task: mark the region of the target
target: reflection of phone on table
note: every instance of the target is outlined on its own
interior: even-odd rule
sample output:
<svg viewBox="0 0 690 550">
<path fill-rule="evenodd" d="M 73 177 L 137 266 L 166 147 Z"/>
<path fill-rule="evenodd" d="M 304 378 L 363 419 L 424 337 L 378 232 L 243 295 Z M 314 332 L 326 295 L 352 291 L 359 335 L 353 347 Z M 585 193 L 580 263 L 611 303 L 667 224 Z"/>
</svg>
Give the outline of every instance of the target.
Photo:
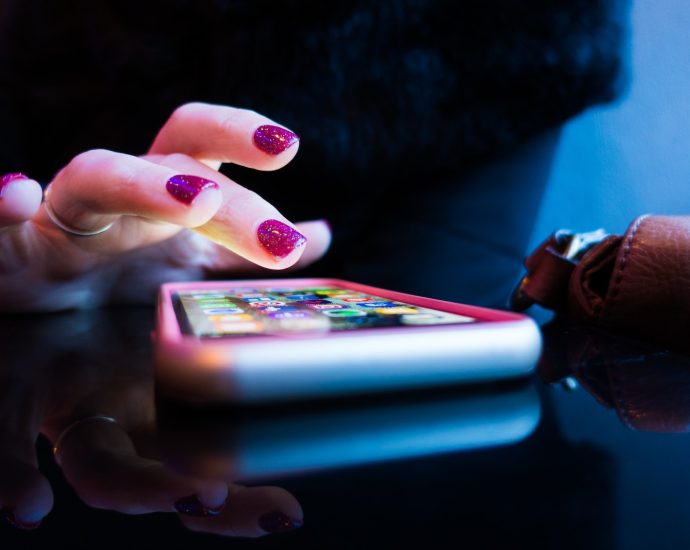
<svg viewBox="0 0 690 550">
<path fill-rule="evenodd" d="M 542 411 L 535 384 L 512 383 L 479 387 L 461 391 L 424 392 L 420 395 L 382 396 L 304 407 L 274 407 L 261 410 L 214 409 L 211 415 L 206 408 L 191 411 L 189 407 L 158 407 L 157 412 L 157 433 L 165 461 L 175 468 L 188 472 L 202 471 L 207 476 L 236 480 L 249 481 L 384 461 L 415 458 L 445 453 L 475 450 L 516 443 L 528 437 L 537 427 Z"/>
<path fill-rule="evenodd" d="M 338 395 L 364 391 L 408 389 L 438 385 L 496 380 L 525 375 L 532 371 L 540 353 L 541 338 L 533 320 L 517 314 L 413 296 L 339 280 L 327 279 L 285 279 L 220 282 L 173 283 L 162 286 L 159 298 L 157 330 L 155 336 L 158 383 L 168 392 L 186 400 L 255 402 Z"/>
</svg>

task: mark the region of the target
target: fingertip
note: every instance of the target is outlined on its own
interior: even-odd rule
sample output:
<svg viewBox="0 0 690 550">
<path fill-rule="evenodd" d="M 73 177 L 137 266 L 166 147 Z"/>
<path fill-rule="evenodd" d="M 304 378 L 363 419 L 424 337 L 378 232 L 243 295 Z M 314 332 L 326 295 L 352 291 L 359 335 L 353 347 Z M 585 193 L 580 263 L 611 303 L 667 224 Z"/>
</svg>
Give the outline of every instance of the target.
<svg viewBox="0 0 690 550">
<path fill-rule="evenodd" d="M 298 223 L 297 228 L 307 237 L 307 245 L 303 253 L 297 262 L 292 266 L 299 269 L 317 261 L 325 255 L 330 247 L 332 240 L 332 233 L 331 226 L 328 220 L 323 219 L 321 220 L 307 221 Z"/>
<path fill-rule="evenodd" d="M 278 509 L 284 514 L 300 522 L 304 522 L 304 513 L 301 505 L 295 496 L 283 487 L 275 486 L 263 486 L 256 488 L 263 492 L 263 497 L 266 501 L 274 503 L 274 509 Z"/>
<path fill-rule="evenodd" d="M 212 533 L 227 536 L 236 536 L 248 538 L 257 538 L 272 534 L 284 533 L 301 527 L 303 523 L 303 514 L 301 506 L 294 496 L 284 489 L 274 486 L 252 487 L 247 488 L 231 484 L 229 488 L 230 495 L 225 508 L 221 515 L 216 518 L 180 516 L 183 524 L 194 531 Z"/>
<path fill-rule="evenodd" d="M 33 217 L 40 207 L 43 196 L 42 188 L 38 182 L 20 174 L 9 174 L 0 178 L 0 225 L 10 225 L 23 222 Z"/>
<path fill-rule="evenodd" d="M 275 171 L 281 169 L 292 161 L 299 151 L 300 141 L 298 136 L 294 133 L 276 126 L 264 125 L 255 130 L 252 136 L 252 142 L 256 150 L 256 160 L 253 164 L 254 168 L 260 171 Z M 262 129 L 272 127 L 294 136 L 294 138 L 285 138 L 277 137 L 274 143 L 271 143 L 271 139 L 262 134 Z"/>
<path fill-rule="evenodd" d="M 207 189 L 202 192 L 194 199 L 190 205 L 191 207 L 187 215 L 185 226 L 191 228 L 198 227 L 207 223 L 214 217 L 219 210 L 223 202 L 223 198 L 222 191 L 217 187 Z"/>
<path fill-rule="evenodd" d="M 209 509 L 218 510 L 222 509 L 225 505 L 228 498 L 228 487 L 226 483 L 222 481 L 209 480 L 205 480 L 199 483 L 198 496 L 200 502 Z"/>
<path fill-rule="evenodd" d="M 300 258 L 305 251 L 308 240 L 307 236 L 301 233 L 296 227 L 282 221 L 275 219 L 269 219 L 260 222 L 256 230 L 257 240 L 264 254 L 272 260 L 266 267 L 277 270 L 285 269 L 295 264 Z"/>
<path fill-rule="evenodd" d="M 38 474 L 35 485 L 30 490 L 27 494 L 27 497 L 21 501 L 14 507 L 13 512 L 15 519 L 25 525 L 34 525 L 38 526 L 51 511 L 54 503 L 54 497 L 50 486 L 48 482 L 42 475 Z"/>
<path fill-rule="evenodd" d="M 276 156 L 298 146 L 300 138 L 293 132 L 283 127 L 271 124 L 264 124 L 255 129 L 253 136 L 253 144 L 260 150 L 269 155 Z"/>
<path fill-rule="evenodd" d="M 279 510 L 275 510 L 266 513 L 259 518 L 258 523 L 260 528 L 268 534 L 274 534 L 288 532 L 302 527 L 303 523 L 303 519 L 296 518 L 283 513 Z"/>
<path fill-rule="evenodd" d="M 297 134 L 277 124 L 255 111 L 214 104 L 196 102 L 183 105 L 176 110 L 160 131 L 151 148 L 150 153 L 157 154 L 185 153 L 216 170 L 221 162 L 228 162 L 263 171 L 273 171 L 281 168 L 291 161 L 297 153 L 299 142 Z"/>
<path fill-rule="evenodd" d="M 325 250 L 329 248 L 332 241 L 332 227 L 329 221 L 325 219 L 320 219 L 318 220 L 313 220 L 300 222 L 296 224 L 298 229 L 307 237 L 309 244 L 309 248 L 317 248 Z"/>
<path fill-rule="evenodd" d="M 216 214 L 223 202 L 223 195 L 218 183 L 212 180 L 193 175 L 183 174 L 171 176 L 166 183 L 166 190 L 169 196 L 174 202 L 175 209 L 179 209 L 182 215 L 179 223 L 187 227 L 197 227 L 206 223 Z"/>
<path fill-rule="evenodd" d="M 22 529 L 34 529 L 52 510 L 54 499 L 53 492 L 47 479 L 34 466 L 24 462 L 19 462 L 13 459 L 0 461 L 2 465 L 2 471 L 12 475 L 0 482 L 0 509 L 7 520 L 16 527 Z"/>
</svg>

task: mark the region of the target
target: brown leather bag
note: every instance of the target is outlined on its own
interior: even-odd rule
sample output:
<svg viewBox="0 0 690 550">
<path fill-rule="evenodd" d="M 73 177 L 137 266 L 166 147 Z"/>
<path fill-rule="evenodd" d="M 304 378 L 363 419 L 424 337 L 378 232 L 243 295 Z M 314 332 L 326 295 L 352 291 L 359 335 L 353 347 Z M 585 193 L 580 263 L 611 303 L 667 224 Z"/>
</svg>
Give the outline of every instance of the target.
<svg viewBox="0 0 690 550">
<path fill-rule="evenodd" d="M 690 217 L 679 217 L 645 215 L 635 220 L 623 236 L 606 235 L 602 230 L 584 234 L 575 234 L 565 231 L 556 232 L 525 260 L 527 273 L 513 293 L 512 308 L 522 310 L 535 303 L 556 311 L 571 323 L 595 325 L 686 352 L 690 352 Z"/>
<path fill-rule="evenodd" d="M 543 380 L 549 383 L 560 383 L 564 388 L 571 389 L 575 380 L 602 405 L 615 410 L 623 423 L 632 429 L 657 432 L 690 432 L 690 359 L 689 355 L 659 350 L 654 346 L 611 334 L 596 328 L 582 327 L 572 328 L 551 324 L 544 328 L 544 352 L 539 364 L 539 371 Z"/>
</svg>

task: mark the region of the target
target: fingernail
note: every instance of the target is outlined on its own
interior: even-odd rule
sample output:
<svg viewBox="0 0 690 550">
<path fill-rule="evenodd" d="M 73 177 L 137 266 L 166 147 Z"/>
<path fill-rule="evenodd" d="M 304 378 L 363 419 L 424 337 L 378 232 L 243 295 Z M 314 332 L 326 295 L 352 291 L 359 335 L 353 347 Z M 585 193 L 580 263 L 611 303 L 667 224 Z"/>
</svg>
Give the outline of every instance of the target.
<svg viewBox="0 0 690 550">
<path fill-rule="evenodd" d="M 287 256 L 294 250 L 304 245 L 307 241 L 306 237 L 296 230 L 284 223 L 274 219 L 270 219 L 261 223 L 257 231 L 258 239 L 261 245 L 272 255 L 277 259 L 281 259 Z"/>
<path fill-rule="evenodd" d="M 299 142 L 299 137 L 294 133 L 284 128 L 271 125 L 264 125 L 257 128 L 254 134 L 254 142 L 257 147 L 268 154 L 277 155 Z"/>
<path fill-rule="evenodd" d="M 2 196 L 6 185 L 13 181 L 22 180 L 26 180 L 30 179 L 25 174 L 18 172 L 13 173 L 9 173 L 4 175 L 0 178 L 0 199 Z"/>
<path fill-rule="evenodd" d="M 34 522 L 24 522 L 17 519 L 14 514 L 12 510 L 3 509 L 1 512 L 2 515 L 9 524 L 18 529 L 23 530 L 35 530 L 41 525 L 42 521 Z"/>
<path fill-rule="evenodd" d="M 201 191 L 212 188 L 217 189 L 219 188 L 218 184 L 214 181 L 191 175 L 175 175 L 168 180 L 166 184 L 166 190 L 177 200 L 188 205 L 198 196 Z"/>
<path fill-rule="evenodd" d="M 217 507 L 206 507 L 200 502 L 197 495 L 191 495 L 178 500 L 173 504 L 177 512 L 191 516 L 198 517 L 214 517 L 221 514 L 225 507 L 225 502 Z"/>
<path fill-rule="evenodd" d="M 299 519 L 292 518 L 279 511 L 272 511 L 261 516 L 258 521 L 259 527 L 268 533 L 274 534 L 287 532 L 302 527 L 303 521 Z"/>
</svg>

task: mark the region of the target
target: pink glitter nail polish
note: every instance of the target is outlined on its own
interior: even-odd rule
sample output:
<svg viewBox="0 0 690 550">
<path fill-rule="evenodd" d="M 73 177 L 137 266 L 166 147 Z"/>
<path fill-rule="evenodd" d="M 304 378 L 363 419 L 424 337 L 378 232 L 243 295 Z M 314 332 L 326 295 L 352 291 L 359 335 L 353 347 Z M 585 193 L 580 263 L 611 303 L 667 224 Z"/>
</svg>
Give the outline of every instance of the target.
<svg viewBox="0 0 690 550">
<path fill-rule="evenodd" d="M 257 147 L 263 151 L 271 155 L 277 155 L 299 142 L 299 137 L 294 133 L 284 128 L 271 125 L 265 125 L 258 127 L 254 134 L 254 142 Z"/>
<path fill-rule="evenodd" d="M 18 172 L 13 173 L 9 173 L 4 175 L 0 178 L 0 198 L 2 198 L 4 190 L 7 184 L 13 181 L 22 180 L 26 180 L 30 179 L 25 174 Z"/>
<path fill-rule="evenodd" d="M 166 190 L 177 200 L 185 204 L 190 205 L 200 192 L 206 189 L 218 189 L 219 187 L 217 183 L 211 180 L 191 175 L 175 175 L 168 180 L 166 184 Z"/>
<path fill-rule="evenodd" d="M 276 510 L 267 513 L 259 517 L 258 523 L 261 528 L 268 533 L 274 534 L 287 532 L 302 527 L 303 523 L 303 520 L 291 517 L 281 512 Z"/>
<path fill-rule="evenodd" d="M 261 223 L 257 231 L 258 240 L 263 247 L 272 255 L 277 259 L 281 259 L 287 256 L 294 250 L 304 245 L 307 241 L 306 237 L 291 227 L 280 221 L 274 219 L 270 219 Z"/>
<path fill-rule="evenodd" d="M 177 500 L 174 504 L 176 511 L 183 514 L 194 517 L 215 517 L 220 515 L 225 508 L 226 504 L 225 502 L 219 506 L 214 508 L 203 505 L 200 501 L 197 495 L 191 495 Z"/>
</svg>

